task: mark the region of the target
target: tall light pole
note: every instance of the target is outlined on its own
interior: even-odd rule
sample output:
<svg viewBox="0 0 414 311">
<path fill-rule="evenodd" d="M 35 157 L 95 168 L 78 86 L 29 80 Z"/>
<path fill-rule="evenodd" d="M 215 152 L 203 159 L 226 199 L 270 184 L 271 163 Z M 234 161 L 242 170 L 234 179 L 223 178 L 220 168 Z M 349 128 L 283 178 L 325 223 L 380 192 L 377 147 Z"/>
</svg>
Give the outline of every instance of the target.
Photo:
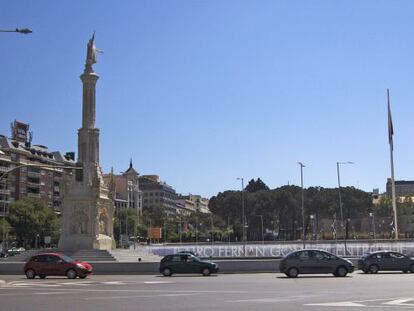
<svg viewBox="0 0 414 311">
<path fill-rule="evenodd" d="M 305 220 L 304 201 L 304 197 L 303 178 L 303 169 L 305 166 L 302 162 L 298 162 L 299 166 L 300 164 L 301 180 L 301 201 L 302 219 L 302 234 L 303 248 L 304 250 L 306 246 L 305 237 L 306 232 L 305 229 Z"/>
<path fill-rule="evenodd" d="M 246 235 L 245 218 L 244 193 L 244 178 L 237 178 L 237 180 L 241 180 L 241 189 L 242 187 L 241 196 L 242 214 L 242 232 L 243 250 L 243 256 L 246 256 Z"/>
<path fill-rule="evenodd" d="M 261 232 L 262 244 L 264 244 L 264 232 L 263 228 L 264 230 L 263 226 L 264 228 L 263 221 L 263 215 L 255 215 L 253 216 L 260 217 L 261 221 Z"/>
<path fill-rule="evenodd" d="M 341 228 L 342 238 L 344 239 L 345 253 L 346 255 L 347 251 L 347 246 L 346 242 L 347 238 L 345 235 L 344 227 L 343 208 L 341 193 L 340 173 L 340 165 L 349 164 L 354 164 L 354 162 L 348 161 L 344 162 L 337 162 L 337 168 L 338 188 L 339 202 L 341 221 Z"/>
<path fill-rule="evenodd" d="M 376 235 L 375 220 L 375 216 L 373 212 L 370 212 L 369 215 L 371 219 L 371 223 L 373 236 L 374 242 L 376 239 Z"/>
<path fill-rule="evenodd" d="M 14 32 L 23 34 L 27 34 L 32 33 L 32 30 L 28 28 L 16 28 L 14 29 L 10 29 L 12 30 L 5 29 L 7 30 L 0 29 L 0 32 Z"/>
</svg>

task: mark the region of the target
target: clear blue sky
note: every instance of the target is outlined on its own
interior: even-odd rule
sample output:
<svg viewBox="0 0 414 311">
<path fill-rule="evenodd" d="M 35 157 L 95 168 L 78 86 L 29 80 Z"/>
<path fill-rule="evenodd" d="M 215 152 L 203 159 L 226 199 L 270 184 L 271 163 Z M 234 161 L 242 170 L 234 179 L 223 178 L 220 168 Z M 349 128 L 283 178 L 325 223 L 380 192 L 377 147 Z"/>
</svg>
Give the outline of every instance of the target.
<svg viewBox="0 0 414 311">
<path fill-rule="evenodd" d="M 386 88 L 390 88 L 394 121 L 395 169 L 397 179 L 414 179 L 413 145 L 414 87 L 414 1 L 380 0 L 314 1 L 241 1 L 178 1 L 172 0 L 122 1 L 4 1 L 0 10 L 0 28 L 29 27 L 34 30 L 32 35 L 0 33 L 0 133 L 9 135 L 9 124 L 15 119 L 29 123 L 34 133 L 34 143 L 47 145 L 52 150 L 77 151 L 77 130 L 81 124 L 81 82 L 79 78 L 84 66 L 87 40 L 96 29 L 96 46 L 104 51 L 94 68 L 100 76 L 97 86 L 97 125 L 101 130 L 101 165 L 107 173 L 113 165 L 115 172 L 126 170 L 131 156 L 140 174 L 157 174 L 179 192 L 211 196 L 220 191 L 241 188 L 235 177 L 260 178 L 273 189 L 287 183 L 300 184 L 299 160 L 305 163 L 305 186 L 336 187 L 336 161 L 354 161 L 356 165 L 341 166 L 342 183 L 370 191 L 378 186 L 383 191 L 390 170 L 387 129 Z"/>
</svg>

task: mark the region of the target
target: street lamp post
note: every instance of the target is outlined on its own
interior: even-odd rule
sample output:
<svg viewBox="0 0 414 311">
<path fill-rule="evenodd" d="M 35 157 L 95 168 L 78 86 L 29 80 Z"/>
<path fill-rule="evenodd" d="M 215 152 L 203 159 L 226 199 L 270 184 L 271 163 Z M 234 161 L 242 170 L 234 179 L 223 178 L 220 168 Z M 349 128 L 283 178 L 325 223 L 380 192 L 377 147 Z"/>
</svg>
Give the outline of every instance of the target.
<svg viewBox="0 0 414 311">
<path fill-rule="evenodd" d="M 373 212 L 370 212 L 369 215 L 371 219 L 371 223 L 373 236 L 374 242 L 376 239 L 376 235 L 375 220 L 375 216 Z"/>
<path fill-rule="evenodd" d="M 299 166 L 300 164 L 301 178 L 301 202 L 302 220 L 302 233 L 303 249 L 307 248 L 306 247 L 305 236 L 306 232 L 305 224 L 305 220 L 304 201 L 304 197 L 303 178 L 303 169 L 305 166 L 302 162 L 298 162 Z"/>
<path fill-rule="evenodd" d="M 198 245 L 198 217 L 196 216 L 195 231 L 195 235 L 196 245 Z"/>
<path fill-rule="evenodd" d="M 255 215 L 253 216 L 260 217 L 261 221 L 261 232 L 262 244 L 264 244 L 264 232 L 263 228 L 264 230 L 263 226 L 264 228 L 263 221 L 263 215 Z"/>
<path fill-rule="evenodd" d="M 7 30 L 0 29 L 0 32 L 14 32 L 23 34 L 27 34 L 32 33 L 32 30 L 28 28 L 16 28 L 11 30 L 5 29 Z"/>
<path fill-rule="evenodd" d="M 243 250 L 243 256 L 246 256 L 246 235 L 245 216 L 245 208 L 244 203 L 245 205 L 244 198 L 244 178 L 237 178 L 237 180 L 241 180 L 241 186 L 242 190 L 241 195 L 242 215 L 242 232 Z"/>
<path fill-rule="evenodd" d="M 347 238 L 344 233 L 345 233 L 344 228 L 343 208 L 342 203 L 341 191 L 340 174 L 340 165 L 343 164 L 354 164 L 354 162 L 346 161 L 348 162 L 337 162 L 337 168 L 338 188 L 339 202 L 341 221 L 341 228 L 342 238 L 344 239 L 345 253 L 346 255 L 347 253 L 347 246 L 346 242 Z"/>
<path fill-rule="evenodd" d="M 315 214 L 312 214 L 308 217 L 310 217 L 312 230 L 312 238 L 310 239 L 315 240 L 316 240 L 315 227 Z"/>
</svg>

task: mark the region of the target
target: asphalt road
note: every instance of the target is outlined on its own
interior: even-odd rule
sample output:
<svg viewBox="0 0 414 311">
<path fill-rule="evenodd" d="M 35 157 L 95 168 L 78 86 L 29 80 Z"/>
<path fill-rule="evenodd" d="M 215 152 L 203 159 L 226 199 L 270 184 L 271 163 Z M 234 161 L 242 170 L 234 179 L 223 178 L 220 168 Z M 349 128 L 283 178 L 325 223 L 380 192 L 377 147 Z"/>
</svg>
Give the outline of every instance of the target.
<svg viewBox="0 0 414 311">
<path fill-rule="evenodd" d="M 143 275 L 133 275 L 91 276 L 86 279 L 69 280 L 65 278 L 53 278 L 28 280 L 23 276 L 0 276 L 5 282 L 0 282 L 0 310 L 4 311 L 87 310 L 99 311 L 108 310 L 152 310 L 157 311 L 170 310 L 238 310 L 307 310 L 311 311 L 350 310 L 364 310 L 371 308 L 383 310 L 414 309 L 414 274 L 392 273 L 380 273 L 376 275 L 367 275 L 357 272 L 345 278 L 338 278 L 326 275 L 302 276 L 296 279 L 289 279 L 280 273 L 268 274 L 230 274 L 205 277 L 181 275 L 170 277 Z"/>
</svg>

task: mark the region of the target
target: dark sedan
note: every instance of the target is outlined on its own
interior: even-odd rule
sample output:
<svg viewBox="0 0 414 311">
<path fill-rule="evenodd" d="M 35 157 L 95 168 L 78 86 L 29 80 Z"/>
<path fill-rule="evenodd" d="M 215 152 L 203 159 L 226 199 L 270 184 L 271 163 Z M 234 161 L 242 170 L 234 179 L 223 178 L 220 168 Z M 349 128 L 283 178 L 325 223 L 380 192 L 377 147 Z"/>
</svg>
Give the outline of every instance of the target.
<svg viewBox="0 0 414 311">
<path fill-rule="evenodd" d="M 365 255 L 360 258 L 358 262 L 358 268 L 367 273 L 376 273 L 381 270 L 386 271 L 397 271 L 410 272 L 414 273 L 414 259 L 400 253 L 391 251 L 377 251 Z"/>
<path fill-rule="evenodd" d="M 174 273 L 200 273 L 206 276 L 210 275 L 212 273 L 218 273 L 218 265 L 212 262 L 200 260 L 199 258 L 188 253 L 182 253 L 180 254 L 168 255 L 163 258 L 160 263 L 159 270 L 164 276 L 170 276 Z"/>
<path fill-rule="evenodd" d="M 335 276 L 340 277 L 345 277 L 348 273 L 352 273 L 354 271 L 354 267 L 351 261 L 344 259 L 322 250 L 316 250 L 307 249 L 292 252 L 282 259 L 280 263 L 279 269 L 281 273 L 285 273 L 289 277 L 296 277 L 300 274 L 316 274 L 331 273 Z"/>
</svg>

